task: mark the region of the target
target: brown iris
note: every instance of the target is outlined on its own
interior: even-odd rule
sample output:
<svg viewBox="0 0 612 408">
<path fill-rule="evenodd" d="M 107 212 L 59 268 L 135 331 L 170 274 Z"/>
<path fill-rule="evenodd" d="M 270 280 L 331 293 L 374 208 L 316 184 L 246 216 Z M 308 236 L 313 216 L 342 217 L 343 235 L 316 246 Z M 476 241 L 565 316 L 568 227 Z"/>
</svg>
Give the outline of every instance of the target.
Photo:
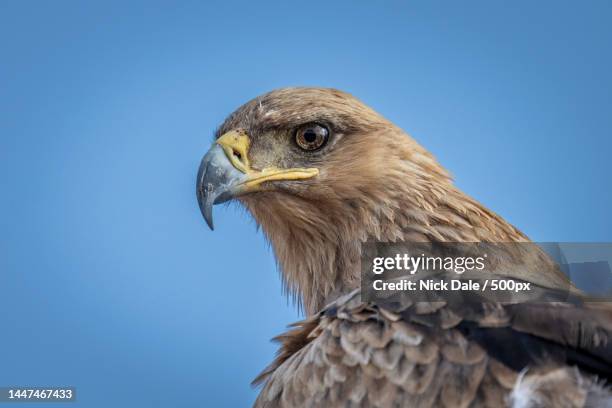
<svg viewBox="0 0 612 408">
<path fill-rule="evenodd" d="M 310 124 L 299 128 L 296 132 L 295 139 L 298 146 L 302 149 L 308 151 L 313 151 L 322 147 L 327 141 L 329 136 L 329 132 L 327 128 L 318 124 Z"/>
</svg>

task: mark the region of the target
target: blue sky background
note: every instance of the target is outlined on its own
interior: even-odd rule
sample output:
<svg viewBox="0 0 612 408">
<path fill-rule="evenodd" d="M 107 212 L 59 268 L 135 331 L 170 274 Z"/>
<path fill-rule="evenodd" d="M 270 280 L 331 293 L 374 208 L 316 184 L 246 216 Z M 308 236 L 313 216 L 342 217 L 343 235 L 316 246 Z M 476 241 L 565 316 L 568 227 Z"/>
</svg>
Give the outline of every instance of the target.
<svg viewBox="0 0 612 408">
<path fill-rule="evenodd" d="M 606 1 L 431 2 L 427 1 L 288 1 L 148 2 L 14 1 L 0 1 L 0 314 L 0 385 L 75 385 L 78 390 L 78 407 L 137 407 L 247 406 L 257 395 L 248 384 L 271 359 L 276 347 L 268 341 L 300 316 L 282 295 L 272 255 L 247 214 L 233 206 L 215 208 L 216 232 L 209 232 L 199 214 L 194 192 L 195 175 L 201 157 L 208 147 L 215 127 L 239 104 L 272 88 L 293 85 L 333 86 L 353 93 L 413 135 L 449 168 L 462 188 L 524 230 L 536 241 L 612 241 L 610 154 L 612 147 L 612 2 Z"/>
</svg>

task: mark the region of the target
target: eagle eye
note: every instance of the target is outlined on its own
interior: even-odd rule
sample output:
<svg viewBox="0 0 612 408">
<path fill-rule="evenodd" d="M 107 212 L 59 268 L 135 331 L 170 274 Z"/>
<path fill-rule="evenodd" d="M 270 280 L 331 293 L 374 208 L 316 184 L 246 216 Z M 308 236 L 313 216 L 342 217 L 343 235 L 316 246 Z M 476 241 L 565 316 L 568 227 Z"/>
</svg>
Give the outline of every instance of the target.
<svg viewBox="0 0 612 408">
<path fill-rule="evenodd" d="M 302 150 L 309 151 L 314 151 L 324 146 L 328 139 L 329 135 L 329 130 L 325 127 L 319 124 L 309 124 L 300 128 L 296 131 L 295 138 L 296 143 Z"/>
</svg>

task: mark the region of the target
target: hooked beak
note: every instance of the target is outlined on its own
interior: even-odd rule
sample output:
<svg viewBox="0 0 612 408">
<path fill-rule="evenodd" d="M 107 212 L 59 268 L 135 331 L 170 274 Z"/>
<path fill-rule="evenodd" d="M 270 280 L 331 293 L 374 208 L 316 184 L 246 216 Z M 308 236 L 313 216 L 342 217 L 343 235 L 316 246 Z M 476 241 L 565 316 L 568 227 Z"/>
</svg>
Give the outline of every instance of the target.
<svg viewBox="0 0 612 408">
<path fill-rule="evenodd" d="M 203 216 L 212 231 L 214 228 L 212 214 L 212 208 L 214 204 L 218 204 L 226 201 L 236 196 L 238 192 L 238 187 L 247 176 L 243 173 L 239 172 L 227 159 L 223 150 L 218 144 L 215 144 L 202 159 L 197 176 L 197 195 L 199 206 Z"/>
<path fill-rule="evenodd" d="M 288 169 L 266 168 L 257 171 L 251 168 L 248 158 L 248 152 L 250 144 L 250 138 L 244 130 L 238 129 L 225 134 L 218 139 L 202 159 L 197 176 L 196 191 L 199 206 L 203 216 L 211 230 L 214 230 L 212 211 L 213 205 L 221 203 L 248 193 L 262 190 L 261 183 L 266 181 L 307 179 L 318 175 L 319 170 L 315 168 L 292 168 Z"/>
</svg>

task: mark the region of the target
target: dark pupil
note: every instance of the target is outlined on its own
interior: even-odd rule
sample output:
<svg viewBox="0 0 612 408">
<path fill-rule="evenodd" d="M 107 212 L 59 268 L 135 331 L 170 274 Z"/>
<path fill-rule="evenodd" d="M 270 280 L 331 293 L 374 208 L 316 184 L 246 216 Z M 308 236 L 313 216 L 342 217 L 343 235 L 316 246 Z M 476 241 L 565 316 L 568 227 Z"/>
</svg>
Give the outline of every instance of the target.
<svg viewBox="0 0 612 408">
<path fill-rule="evenodd" d="M 303 136 L 305 141 L 308 143 L 313 143 L 316 141 L 317 137 L 317 135 L 315 131 L 311 129 L 307 130 L 306 130 Z"/>
</svg>

